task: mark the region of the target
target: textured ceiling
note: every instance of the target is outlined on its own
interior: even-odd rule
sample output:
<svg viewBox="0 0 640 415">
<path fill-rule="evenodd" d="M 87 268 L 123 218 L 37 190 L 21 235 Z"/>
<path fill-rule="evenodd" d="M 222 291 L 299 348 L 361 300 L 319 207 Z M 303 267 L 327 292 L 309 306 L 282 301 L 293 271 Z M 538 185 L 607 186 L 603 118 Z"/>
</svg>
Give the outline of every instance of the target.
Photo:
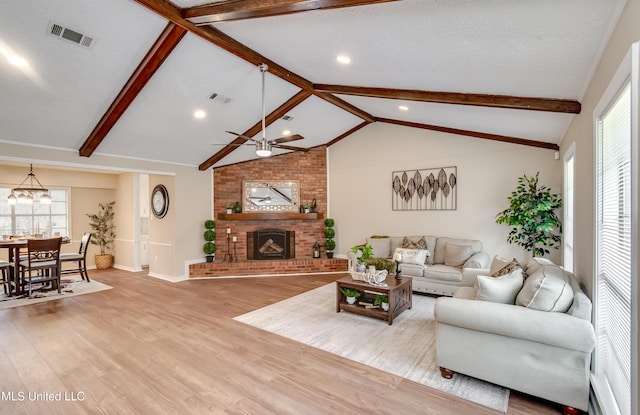
<svg viewBox="0 0 640 415">
<path fill-rule="evenodd" d="M 462 1 L 405 0 L 378 4 L 217 23 L 212 26 L 295 74 L 317 84 L 321 84 L 580 100 L 607 34 L 623 1 L 570 0 L 529 2 L 500 0 Z M 47 146 L 78 151 L 167 24 L 168 20 L 133 0 L 66 0 L 62 2 L 31 0 L 0 3 L 0 61 L 0 141 Z M 187 33 L 96 148 L 96 153 L 147 159 L 198 166 L 236 138 L 224 131 L 245 132 L 261 120 L 261 75 L 257 66 L 193 34 Z M 375 117 L 558 144 L 572 118 L 572 114 L 419 102 L 336 94 L 336 96 Z M 267 138 L 280 137 L 286 129 L 306 137 L 290 145 L 309 147 L 325 144 L 362 123 L 363 119 L 313 95 L 287 112 L 293 121 L 278 120 L 266 129 Z M 269 73 L 266 77 L 266 113 L 273 111 L 301 90 L 297 86 Z M 52 21 L 95 38 L 94 46 L 89 50 L 45 34 Z M 244 145 L 214 163 L 219 166 L 255 158 L 254 148 Z M 22 69 L 9 64 L 7 58 L 15 53 L 30 63 Z M 214 91 L 232 99 L 227 105 L 214 102 L 208 98 Z M 213 2 L 174 0 L 176 7 L 185 8 Z M 334 58 L 341 53 L 351 56 L 351 65 L 339 65 Z M 197 121 L 192 113 L 198 109 L 206 111 L 206 118 Z M 400 103 L 409 107 L 408 111 L 397 110 Z"/>
</svg>

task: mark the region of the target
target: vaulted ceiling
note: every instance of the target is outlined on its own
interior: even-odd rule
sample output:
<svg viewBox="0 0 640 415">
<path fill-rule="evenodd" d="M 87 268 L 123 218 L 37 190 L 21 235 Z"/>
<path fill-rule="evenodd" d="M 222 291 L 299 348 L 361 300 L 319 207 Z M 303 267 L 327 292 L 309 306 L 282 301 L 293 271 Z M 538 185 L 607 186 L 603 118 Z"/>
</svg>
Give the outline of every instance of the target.
<svg viewBox="0 0 640 415">
<path fill-rule="evenodd" d="M 510 1 L 504 0 L 246 0 L 242 1 L 160 0 L 33 0 L 2 2 L 0 12 L 0 90 L 0 141 L 72 150 L 85 157 L 102 154 L 191 165 L 204 169 L 255 159 L 255 148 L 227 131 L 261 139 L 261 63 L 266 63 L 266 135 L 269 139 L 283 136 L 285 130 L 305 137 L 290 144 L 305 148 L 334 143 L 374 122 L 385 122 L 525 145 L 556 149 L 573 116 L 580 112 L 580 102 L 623 1 L 575 0 Z M 339 55 L 349 56 L 351 64 L 336 62 Z M 72 31 L 53 30 L 62 37 L 50 34 L 54 24 Z M 196 110 L 204 111 L 204 118 L 193 117 Z"/>
</svg>

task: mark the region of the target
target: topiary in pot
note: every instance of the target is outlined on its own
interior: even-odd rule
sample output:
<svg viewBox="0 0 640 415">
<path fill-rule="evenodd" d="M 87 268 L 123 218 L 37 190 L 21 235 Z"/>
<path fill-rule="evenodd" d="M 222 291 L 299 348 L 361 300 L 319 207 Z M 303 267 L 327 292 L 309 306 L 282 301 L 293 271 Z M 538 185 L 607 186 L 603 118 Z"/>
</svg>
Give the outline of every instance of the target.
<svg viewBox="0 0 640 415">
<path fill-rule="evenodd" d="M 215 221 L 210 219 L 211 220 L 206 220 L 204 224 L 206 229 L 204 233 L 205 244 L 203 246 L 203 250 L 206 255 L 207 262 L 213 262 L 217 248 L 215 241 L 216 236 L 215 227 Z"/>
<path fill-rule="evenodd" d="M 335 235 L 335 231 L 333 227 L 335 223 L 332 218 L 326 218 L 324 222 L 325 228 L 324 232 L 325 240 L 324 244 L 326 252 L 328 258 L 333 258 L 333 251 L 336 245 L 334 239 Z"/>
</svg>

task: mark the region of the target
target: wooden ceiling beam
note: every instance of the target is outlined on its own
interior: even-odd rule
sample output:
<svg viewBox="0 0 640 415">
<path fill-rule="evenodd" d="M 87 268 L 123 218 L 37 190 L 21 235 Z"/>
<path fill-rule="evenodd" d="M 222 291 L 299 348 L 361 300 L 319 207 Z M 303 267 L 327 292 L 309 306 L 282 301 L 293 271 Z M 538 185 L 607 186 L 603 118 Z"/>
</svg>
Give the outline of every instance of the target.
<svg viewBox="0 0 640 415">
<path fill-rule="evenodd" d="M 185 29 L 172 23 L 168 23 L 164 30 L 142 60 L 91 133 L 79 150 L 80 156 L 86 157 L 90 157 L 116 123 L 176 46 L 179 43 L 186 33 Z"/>
<path fill-rule="evenodd" d="M 365 121 L 340 135 L 327 143 L 326 146 L 328 147 L 338 142 L 359 130 L 366 126 L 370 124 L 370 123 Z"/>
<path fill-rule="evenodd" d="M 314 90 L 320 92 L 368 97 L 393 99 L 435 103 L 478 106 L 500 108 L 579 114 L 581 110 L 580 102 L 573 100 L 546 98 L 525 97 L 498 95 L 445 92 L 383 88 L 318 84 L 314 84 Z"/>
<path fill-rule="evenodd" d="M 559 151 L 559 147 L 556 143 L 551 143 L 534 140 L 520 138 L 479 132 L 445 127 L 398 120 L 383 118 L 377 118 L 377 121 L 392 124 L 447 133 L 489 140 L 505 142 L 515 144 L 548 149 Z"/>
<path fill-rule="evenodd" d="M 292 109 L 301 103 L 311 95 L 310 91 L 301 90 L 279 107 L 270 113 L 265 118 L 265 124 L 268 126 L 288 113 Z M 240 146 L 248 141 L 241 137 L 238 137 L 204 162 L 199 165 L 199 170 L 204 171 L 228 155 Z M 262 120 L 260 120 L 249 129 L 241 134 L 248 137 L 252 137 L 262 131 Z"/>
<path fill-rule="evenodd" d="M 313 94 L 326 101 L 333 104 L 342 109 L 364 120 L 365 122 L 370 123 L 375 122 L 375 117 L 338 97 L 334 95 L 326 93 L 321 92 L 313 91 Z"/>
<path fill-rule="evenodd" d="M 373 4 L 390 2 L 399 0 L 228 0 L 189 8 L 182 9 L 182 17 L 198 25 L 202 25 L 225 21 L 259 18 L 283 15 L 310 11 L 369 5 Z"/>
</svg>

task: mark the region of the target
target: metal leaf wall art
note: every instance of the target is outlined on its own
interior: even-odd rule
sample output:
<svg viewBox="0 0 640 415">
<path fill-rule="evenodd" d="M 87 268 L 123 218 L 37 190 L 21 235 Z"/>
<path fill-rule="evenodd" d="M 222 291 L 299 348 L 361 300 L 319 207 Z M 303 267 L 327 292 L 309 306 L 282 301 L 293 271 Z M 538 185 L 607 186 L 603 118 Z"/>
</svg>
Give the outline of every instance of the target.
<svg viewBox="0 0 640 415">
<path fill-rule="evenodd" d="M 392 173 L 392 210 L 457 210 L 457 167 L 452 167 L 447 167 L 402 171 L 396 171 Z"/>
</svg>

